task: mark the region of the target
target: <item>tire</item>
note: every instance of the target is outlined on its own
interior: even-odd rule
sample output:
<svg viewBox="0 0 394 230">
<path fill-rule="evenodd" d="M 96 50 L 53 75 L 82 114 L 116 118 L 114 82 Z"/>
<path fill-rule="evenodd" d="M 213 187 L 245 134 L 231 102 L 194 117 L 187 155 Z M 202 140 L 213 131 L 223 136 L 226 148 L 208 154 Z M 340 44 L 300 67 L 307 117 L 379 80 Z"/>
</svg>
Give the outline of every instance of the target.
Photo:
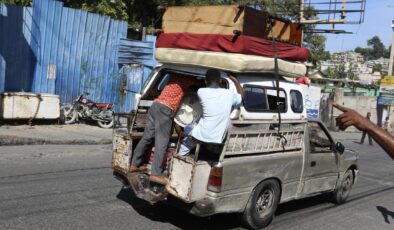
<svg viewBox="0 0 394 230">
<path fill-rule="evenodd" d="M 276 180 L 266 180 L 257 185 L 253 191 L 246 206 L 245 210 L 243 214 L 243 220 L 248 227 L 252 229 L 260 229 L 265 227 L 272 222 L 275 213 L 279 202 L 280 194 L 280 186 Z"/>
<path fill-rule="evenodd" d="M 105 129 L 113 127 L 114 123 L 114 120 L 112 116 L 111 116 L 110 120 L 102 121 L 98 120 L 97 122 L 100 127 L 103 128 L 107 128 Z"/>
<path fill-rule="evenodd" d="M 64 116 L 64 122 L 65 124 L 69 124 L 74 123 L 78 115 L 78 113 L 74 110 L 73 105 L 69 104 L 64 104 L 61 108 L 61 112 Z"/>
<path fill-rule="evenodd" d="M 332 194 L 332 198 L 333 202 L 337 204 L 341 204 L 345 203 L 350 193 L 354 182 L 354 178 L 353 171 L 349 169 L 349 170 L 346 171 L 343 178 L 338 187 Z"/>
</svg>

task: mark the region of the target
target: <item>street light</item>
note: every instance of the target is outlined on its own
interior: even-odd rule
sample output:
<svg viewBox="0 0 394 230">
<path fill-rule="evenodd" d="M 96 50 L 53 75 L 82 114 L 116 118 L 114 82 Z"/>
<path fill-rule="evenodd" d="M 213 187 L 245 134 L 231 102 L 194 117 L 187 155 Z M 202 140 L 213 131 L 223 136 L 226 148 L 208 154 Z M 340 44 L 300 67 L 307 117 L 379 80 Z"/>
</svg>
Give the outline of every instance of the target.
<svg viewBox="0 0 394 230">
<path fill-rule="evenodd" d="M 393 72 L 393 64 L 394 58 L 393 60 L 394 54 L 394 20 L 392 20 L 393 37 L 392 39 L 391 48 L 390 55 L 389 66 L 388 75 L 390 76 L 394 75 L 392 74 Z"/>
</svg>

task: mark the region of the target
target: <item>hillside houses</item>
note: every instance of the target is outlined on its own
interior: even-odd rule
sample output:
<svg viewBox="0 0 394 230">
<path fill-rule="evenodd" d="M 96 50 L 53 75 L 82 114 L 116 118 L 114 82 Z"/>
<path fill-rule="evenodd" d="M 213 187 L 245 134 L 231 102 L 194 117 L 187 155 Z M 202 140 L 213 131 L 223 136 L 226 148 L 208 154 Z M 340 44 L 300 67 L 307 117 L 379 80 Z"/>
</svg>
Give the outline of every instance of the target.
<svg viewBox="0 0 394 230">
<path fill-rule="evenodd" d="M 331 60 L 320 62 L 320 69 L 323 73 L 327 73 L 329 69 L 340 69 L 340 73 L 335 73 L 338 75 L 333 78 L 342 79 L 346 79 L 348 80 L 352 78 L 359 80 L 363 84 L 368 85 L 380 80 L 383 72 L 387 72 L 389 64 L 389 59 L 384 58 L 380 58 L 376 60 L 371 60 L 365 61 L 363 56 L 361 54 L 351 51 L 346 51 L 348 52 L 334 53 L 331 56 Z"/>
</svg>

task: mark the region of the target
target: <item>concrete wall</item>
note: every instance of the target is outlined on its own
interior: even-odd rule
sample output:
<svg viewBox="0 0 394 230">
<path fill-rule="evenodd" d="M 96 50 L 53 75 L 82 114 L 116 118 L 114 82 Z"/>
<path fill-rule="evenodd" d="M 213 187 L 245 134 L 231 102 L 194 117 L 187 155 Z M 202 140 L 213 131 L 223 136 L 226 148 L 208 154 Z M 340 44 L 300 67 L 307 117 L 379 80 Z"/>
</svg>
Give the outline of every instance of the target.
<svg viewBox="0 0 394 230">
<path fill-rule="evenodd" d="M 321 118 L 330 129 L 334 130 L 338 130 L 335 124 L 335 118 L 341 114 L 342 112 L 336 109 L 332 110 L 332 102 L 334 101 L 339 104 L 343 105 L 354 110 L 366 117 L 367 112 L 371 112 L 371 120 L 373 123 L 378 124 L 381 122 L 378 117 L 381 117 L 381 111 L 377 109 L 377 97 L 357 96 L 343 96 L 343 89 L 336 88 L 334 94 L 322 94 L 322 103 L 320 111 L 321 113 Z M 394 112 L 392 107 L 389 113 L 391 126 L 394 126 Z M 357 128 L 351 127 L 345 130 L 348 132 L 358 132 Z M 390 131 L 394 131 L 392 127 Z"/>
</svg>

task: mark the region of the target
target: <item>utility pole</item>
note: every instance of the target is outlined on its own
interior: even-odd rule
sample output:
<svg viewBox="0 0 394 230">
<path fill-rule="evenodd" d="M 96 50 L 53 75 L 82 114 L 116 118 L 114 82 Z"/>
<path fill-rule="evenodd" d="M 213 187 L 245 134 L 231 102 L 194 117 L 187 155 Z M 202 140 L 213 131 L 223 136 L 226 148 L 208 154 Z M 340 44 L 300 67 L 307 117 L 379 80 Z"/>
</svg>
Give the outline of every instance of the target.
<svg viewBox="0 0 394 230">
<path fill-rule="evenodd" d="M 393 65 L 394 57 L 393 59 L 394 55 L 394 20 L 392 20 L 392 26 L 393 34 L 391 46 L 390 57 L 389 64 L 388 75 L 391 76 L 393 75 Z"/>
</svg>

